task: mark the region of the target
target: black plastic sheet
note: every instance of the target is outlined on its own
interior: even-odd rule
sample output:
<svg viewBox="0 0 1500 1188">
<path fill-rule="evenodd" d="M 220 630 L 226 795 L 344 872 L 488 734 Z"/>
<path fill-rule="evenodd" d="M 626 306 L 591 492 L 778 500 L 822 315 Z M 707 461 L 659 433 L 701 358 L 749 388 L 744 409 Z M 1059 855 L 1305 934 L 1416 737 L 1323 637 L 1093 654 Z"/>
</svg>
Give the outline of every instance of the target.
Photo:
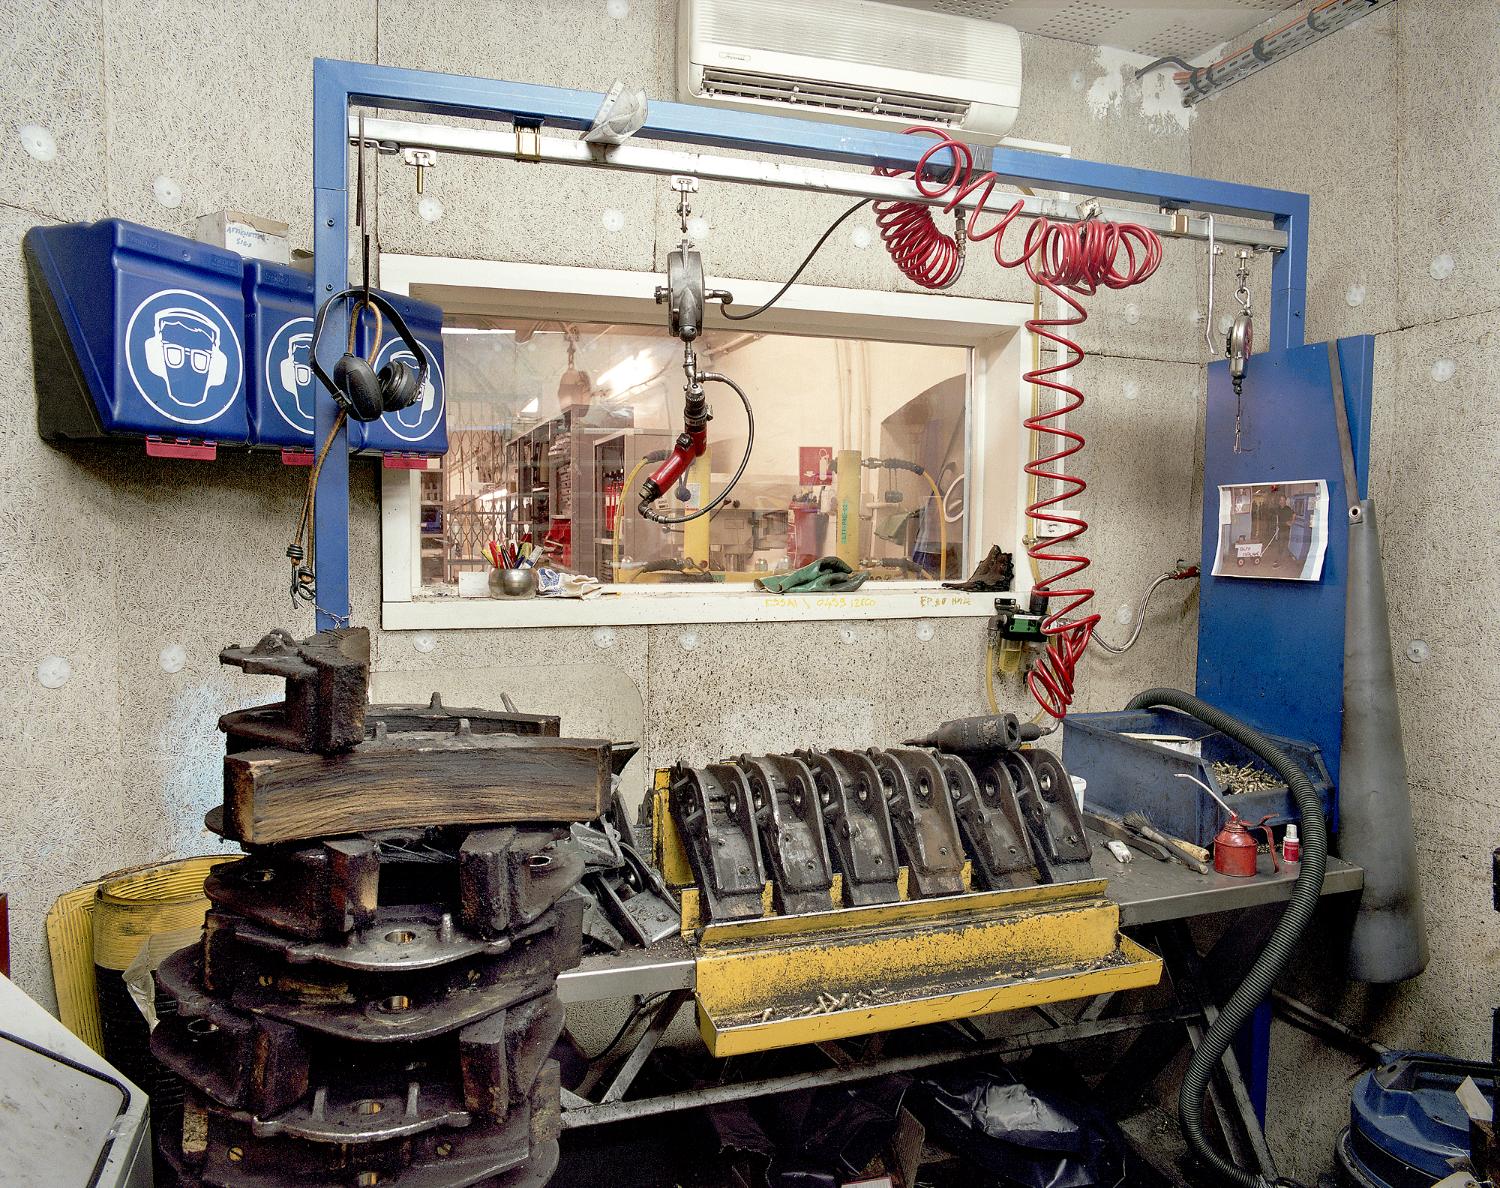
<svg viewBox="0 0 1500 1188">
<path fill-rule="evenodd" d="M 982 1071 L 960 1070 L 923 1079 L 913 1091 L 907 1104 L 928 1129 L 929 1136 L 974 1170 L 987 1176 L 985 1184 L 994 1188 L 1114 1188 L 1125 1183 L 1125 1143 L 1116 1125 L 1101 1112 L 1056 1089 L 1029 1086 L 1004 1067 Z"/>
<path fill-rule="evenodd" d="M 765 1160 L 765 1180 L 773 1188 L 836 1188 L 859 1173 L 888 1146 L 897 1128 L 903 1101 L 912 1081 L 908 1076 L 890 1076 L 846 1086 L 837 1086 L 714 1107 L 709 1112 L 723 1149 L 753 1154 Z"/>
</svg>

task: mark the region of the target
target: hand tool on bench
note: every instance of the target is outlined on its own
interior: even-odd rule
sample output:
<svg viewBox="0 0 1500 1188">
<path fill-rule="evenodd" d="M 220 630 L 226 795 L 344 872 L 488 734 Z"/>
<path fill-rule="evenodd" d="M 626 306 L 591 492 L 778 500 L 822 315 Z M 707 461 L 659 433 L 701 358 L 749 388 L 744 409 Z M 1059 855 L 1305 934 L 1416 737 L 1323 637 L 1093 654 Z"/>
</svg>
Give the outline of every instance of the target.
<svg viewBox="0 0 1500 1188">
<path fill-rule="evenodd" d="M 1082 814 L 1085 821 L 1089 826 L 1106 837 L 1121 842 L 1158 861 L 1167 862 L 1172 860 L 1167 848 L 1142 836 L 1128 827 L 1118 818 L 1087 809 Z"/>
<path fill-rule="evenodd" d="M 1128 812 L 1123 817 L 1124 824 L 1146 838 L 1165 847 L 1173 858 L 1201 874 L 1208 874 L 1207 851 L 1157 830 L 1142 812 Z"/>
</svg>

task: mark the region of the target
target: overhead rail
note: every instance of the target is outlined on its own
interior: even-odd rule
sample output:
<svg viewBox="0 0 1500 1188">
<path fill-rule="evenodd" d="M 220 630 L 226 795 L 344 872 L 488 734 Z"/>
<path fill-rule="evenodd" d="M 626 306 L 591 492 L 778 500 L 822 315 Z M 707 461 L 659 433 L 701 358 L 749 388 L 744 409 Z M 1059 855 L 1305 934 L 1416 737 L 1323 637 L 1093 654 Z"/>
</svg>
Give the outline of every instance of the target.
<svg viewBox="0 0 1500 1188">
<path fill-rule="evenodd" d="M 944 205 L 944 198 L 927 196 L 909 179 L 819 168 L 795 163 L 723 156 L 654 147 L 634 142 L 604 147 L 579 139 L 545 135 L 524 126 L 506 131 L 367 117 L 363 132 L 368 145 L 389 156 L 413 150 L 487 158 L 596 168 L 634 174 L 677 176 L 859 198 Z M 1022 215 L 1072 223 L 1088 217 L 1135 222 L 1165 237 L 1232 244 L 1260 250 L 1284 251 L 1289 238 L 1285 232 L 1266 225 L 1218 223 L 1216 228 L 1188 207 L 1153 212 L 1038 196 L 1024 196 Z M 358 117 L 349 116 L 349 144 L 358 145 Z M 977 202 L 965 197 L 955 208 L 970 211 Z"/>
</svg>

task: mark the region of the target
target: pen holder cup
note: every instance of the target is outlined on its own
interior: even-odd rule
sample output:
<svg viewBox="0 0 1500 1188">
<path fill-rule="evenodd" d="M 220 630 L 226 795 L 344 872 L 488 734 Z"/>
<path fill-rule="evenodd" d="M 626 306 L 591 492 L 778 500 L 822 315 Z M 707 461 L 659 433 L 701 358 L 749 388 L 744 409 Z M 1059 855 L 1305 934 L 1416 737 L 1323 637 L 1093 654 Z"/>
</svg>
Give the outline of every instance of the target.
<svg viewBox="0 0 1500 1188">
<path fill-rule="evenodd" d="M 492 569 L 489 574 L 488 581 L 491 596 L 498 598 L 528 598 L 536 595 L 538 588 L 536 569 L 508 569 Z"/>
</svg>

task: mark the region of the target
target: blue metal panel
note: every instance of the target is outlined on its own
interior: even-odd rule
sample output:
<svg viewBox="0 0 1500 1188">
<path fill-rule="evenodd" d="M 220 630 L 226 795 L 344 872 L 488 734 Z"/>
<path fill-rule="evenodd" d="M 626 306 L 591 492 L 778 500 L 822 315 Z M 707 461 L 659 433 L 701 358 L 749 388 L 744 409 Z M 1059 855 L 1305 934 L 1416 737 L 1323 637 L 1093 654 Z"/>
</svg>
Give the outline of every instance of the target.
<svg viewBox="0 0 1500 1188">
<path fill-rule="evenodd" d="M 348 536 L 349 532 L 349 505 L 347 428 L 338 422 L 338 409 L 330 394 L 318 384 L 315 400 L 315 438 L 320 447 L 338 429 L 317 479 L 313 524 L 317 586 L 316 628 L 323 630 L 346 624 L 350 615 Z M 341 185 L 334 189 L 316 188 L 314 192 L 315 291 L 318 302 L 347 285 L 347 190 Z M 341 302 L 326 316 L 324 336 L 318 346 L 318 360 L 331 373 L 348 340 L 348 309 Z M 337 138 L 338 157 L 345 160 L 343 137 Z M 315 111 L 315 123 L 323 124 L 319 111 Z M 315 71 L 315 97 L 318 93 L 318 79 Z M 342 104 L 339 111 L 340 122 L 344 117 Z M 315 170 L 319 150 L 315 148 Z"/>
<path fill-rule="evenodd" d="M 555 128 L 588 128 L 604 97 L 601 93 L 318 59 L 314 75 L 357 102 L 377 103 L 385 109 L 543 122 Z M 639 137 L 711 148 L 744 149 L 869 166 L 912 166 L 927 146 L 923 137 L 722 108 L 653 100 Z M 975 170 L 992 169 L 1004 178 L 1040 184 L 1074 193 L 1251 215 L 1306 215 L 1306 197 L 1294 193 L 1006 148 L 974 148 Z M 330 167 L 316 173 L 316 185 L 342 185 L 343 174 Z"/>
<path fill-rule="evenodd" d="M 136 435 L 219 442 L 246 441 L 244 309 L 240 286 L 241 260 L 237 254 L 143 226 L 109 218 L 90 225 L 36 226 L 25 235 L 25 254 L 39 280 L 50 327 L 57 332 L 78 384 L 70 388 L 62 376 L 39 386 L 39 400 L 85 403 L 84 409 L 43 410 L 40 421 L 60 426 L 60 436 Z"/>
<path fill-rule="evenodd" d="M 1267 1000 L 1261 1002 L 1235 1037 L 1234 1050 L 1252 1106 L 1262 1126 L 1265 1122 L 1269 1079 L 1269 1056 L 1273 1011 L 1271 1002 Z"/>
<path fill-rule="evenodd" d="M 1293 210 L 1279 215 L 1275 221 L 1276 227 L 1288 235 L 1287 249 L 1273 257 L 1271 291 L 1270 320 L 1267 343 L 1272 350 L 1287 350 L 1302 346 L 1305 340 L 1305 318 L 1307 274 L 1307 232 L 1309 217 L 1309 199 L 1304 195 L 1286 195 L 1297 200 Z"/>
<path fill-rule="evenodd" d="M 1348 497 L 1344 489 L 1327 349 L 1321 344 L 1253 356 L 1246 379 L 1243 403 L 1243 453 L 1233 453 L 1236 402 L 1225 363 L 1210 364 L 1204 462 L 1203 537 L 1197 684 L 1198 696 L 1270 733 L 1309 740 L 1319 746 L 1337 786 L 1341 726 Z M 1329 490 L 1328 539 L 1321 581 L 1313 582 L 1211 576 L 1219 538 L 1219 487 L 1245 483 L 1286 482 L 1325 479 Z M 1357 459 L 1367 459 L 1373 338 L 1343 340 L 1340 355 Z"/>
<path fill-rule="evenodd" d="M 443 313 L 440 307 L 400 295 L 382 293 L 401 315 L 427 355 L 430 376 L 417 403 L 399 412 L 386 414 L 379 420 L 363 426 L 363 452 L 435 456 L 446 453 L 448 444 L 443 366 L 444 361 L 442 335 Z M 415 367 L 417 362 L 408 346 L 387 325 L 381 347 L 374 360 L 377 370 L 394 360 L 403 359 Z M 361 353 L 368 353 L 368 344 L 363 336 L 360 342 Z M 370 329 L 367 318 L 362 324 L 362 334 Z"/>
</svg>

